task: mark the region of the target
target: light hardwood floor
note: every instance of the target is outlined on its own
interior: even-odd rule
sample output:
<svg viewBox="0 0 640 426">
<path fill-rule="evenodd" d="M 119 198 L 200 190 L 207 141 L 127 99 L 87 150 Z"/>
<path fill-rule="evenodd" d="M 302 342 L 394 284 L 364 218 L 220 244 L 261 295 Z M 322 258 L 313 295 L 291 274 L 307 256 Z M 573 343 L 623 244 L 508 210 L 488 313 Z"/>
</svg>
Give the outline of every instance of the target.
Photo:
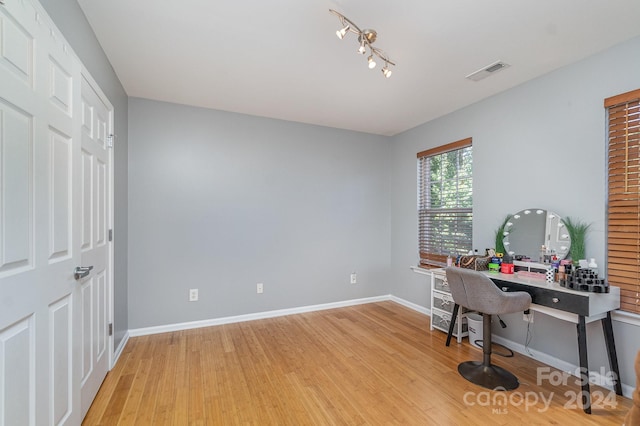
<svg viewBox="0 0 640 426">
<path fill-rule="evenodd" d="M 630 399 L 614 396 L 609 402 L 599 397 L 611 394 L 608 390 L 593 386 L 594 406 L 592 415 L 584 414 L 575 398 L 580 390 L 573 377 L 564 385 L 553 386 L 546 380 L 537 385 L 537 368 L 547 366 L 517 353 L 513 358 L 493 357 L 495 363 L 510 370 L 519 377 L 521 385 L 517 390 L 505 392 L 489 391 L 469 383 L 457 373 L 457 363 L 482 359 L 481 351 L 466 342 L 445 347 L 445 333 L 429 331 L 429 317 L 392 302 L 382 302 L 350 307 L 184 331 L 131 338 L 113 370 L 109 373 L 85 419 L 84 425 L 356 425 L 402 424 L 407 425 L 620 425 L 631 404 Z"/>
</svg>

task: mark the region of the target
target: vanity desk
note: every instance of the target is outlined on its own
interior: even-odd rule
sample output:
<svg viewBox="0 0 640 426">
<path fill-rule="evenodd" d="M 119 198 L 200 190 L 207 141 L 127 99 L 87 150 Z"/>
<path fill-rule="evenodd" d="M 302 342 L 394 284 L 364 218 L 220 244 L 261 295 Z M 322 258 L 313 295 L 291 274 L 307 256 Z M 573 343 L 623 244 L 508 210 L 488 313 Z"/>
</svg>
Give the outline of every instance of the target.
<svg viewBox="0 0 640 426">
<path fill-rule="evenodd" d="M 533 270 L 544 273 L 549 267 L 549 262 L 569 257 L 573 259 L 585 259 L 585 237 L 588 226 L 574 219 L 564 218 L 554 212 L 544 209 L 532 208 L 520 211 L 510 216 L 504 223 L 501 234 L 504 252 L 516 259 L 513 263 L 516 270 L 520 269 L 521 273 L 509 274 L 484 272 L 502 291 L 524 291 L 530 294 L 532 298 L 531 309 L 576 324 L 577 333 L 582 404 L 586 413 L 591 413 L 591 398 L 589 389 L 586 324 L 595 321 L 601 321 L 611 371 L 614 376 L 615 393 L 622 396 L 622 392 L 610 311 L 620 308 L 620 287 L 608 287 L 609 293 L 582 291 L 564 287 L 555 282 L 549 282 L 527 273 Z M 587 283 L 587 289 L 598 291 L 606 290 L 598 284 L 596 282 Z M 546 264 L 534 263 L 536 259 Z"/>
<path fill-rule="evenodd" d="M 491 271 L 483 272 L 497 287 L 506 292 L 523 291 L 531 295 L 532 301 L 530 309 L 566 321 L 576 324 L 578 349 L 580 369 L 581 397 L 584 413 L 591 414 L 591 400 L 588 364 L 586 323 L 601 321 L 614 386 L 616 394 L 622 395 L 622 390 L 612 325 L 611 311 L 620 308 L 620 287 L 608 287 L 608 292 L 580 291 L 565 287 L 556 282 L 547 282 L 545 274 L 550 267 L 549 263 L 567 258 L 584 259 L 584 236 L 588 227 L 583 227 L 582 233 L 578 232 L 582 224 L 568 218 L 564 219 L 554 212 L 538 208 L 533 208 L 520 211 L 507 217 L 496 232 L 496 251 L 505 255 L 513 265 L 516 273 L 508 274 Z M 441 287 L 447 287 L 445 270 L 441 268 L 428 271 L 432 276 L 432 312 L 442 308 L 435 304 L 434 290 L 443 290 L 434 287 L 435 276 L 443 281 Z M 463 321 L 466 314 L 458 312 L 460 306 L 455 303 L 450 315 L 451 321 L 447 338 L 447 347 L 452 337 L 456 319 Z M 590 277 L 588 282 L 582 283 L 588 290 L 605 291 L 604 280 L 599 280 L 596 270 L 596 277 Z M 462 334 L 459 327 L 457 335 L 459 342 Z"/>
<path fill-rule="evenodd" d="M 617 395 L 622 395 L 622 390 L 610 312 L 620 307 L 620 287 L 610 287 L 610 293 L 597 293 L 580 291 L 564 288 L 555 282 L 549 283 L 545 281 L 518 274 L 506 274 L 485 271 L 485 274 L 503 291 L 524 291 L 530 294 L 532 299 L 530 310 L 537 311 L 576 324 L 580 367 L 580 381 L 582 388 L 582 402 L 585 413 L 591 414 L 591 403 L 588 366 L 586 324 L 592 322 L 600 320 L 603 328 L 605 342 L 611 371 L 614 373 L 614 387 Z"/>
</svg>

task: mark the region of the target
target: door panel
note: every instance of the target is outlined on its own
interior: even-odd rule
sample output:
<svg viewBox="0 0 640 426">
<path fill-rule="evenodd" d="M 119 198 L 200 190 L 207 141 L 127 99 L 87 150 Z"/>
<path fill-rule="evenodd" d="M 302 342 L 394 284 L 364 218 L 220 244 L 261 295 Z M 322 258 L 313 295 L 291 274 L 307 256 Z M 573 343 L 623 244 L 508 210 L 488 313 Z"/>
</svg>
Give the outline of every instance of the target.
<svg viewBox="0 0 640 426">
<path fill-rule="evenodd" d="M 53 262 L 68 259 L 72 252 L 71 246 L 72 242 L 72 170 L 71 145 L 71 138 L 50 129 L 50 163 L 49 167 L 50 173 L 50 210 L 50 246 L 49 261 Z"/>
<path fill-rule="evenodd" d="M 64 424 L 65 420 L 72 415 L 73 407 L 73 350 L 72 345 L 73 337 L 70 331 L 73 327 L 72 304 L 72 296 L 67 296 L 49 306 L 49 340 L 50 344 L 49 361 L 50 370 L 52 371 L 49 389 L 49 398 L 51 402 L 50 413 L 52 424 Z"/>
<path fill-rule="evenodd" d="M 34 144 L 32 131 L 33 123 L 32 116 L 14 105 L 5 102 L 0 102 L 0 182 L 4 188 L 3 195 L 0 199 L 0 222 L 3 231 L 0 249 L 0 277 L 18 273 L 29 267 L 33 267 L 33 253 L 32 236 L 34 232 L 33 209 L 33 182 L 31 177 L 34 167 L 32 153 Z"/>
<path fill-rule="evenodd" d="M 0 399 L 4 407 L 4 412 L 0 420 L 4 425 L 31 425 L 35 416 L 35 395 L 34 391 L 35 371 L 35 337 L 34 324 L 35 320 L 32 315 L 7 327 L 0 332 L 0 363 L 3 367 L 0 376 Z"/>
<path fill-rule="evenodd" d="M 0 52 L 0 62 L 4 67 L 7 72 L 11 74 L 15 81 L 20 82 L 30 89 L 32 89 L 33 83 L 33 75 L 34 53 L 33 45 L 35 21 L 26 16 L 30 12 L 24 8 L 15 6 L 10 8 L 10 5 L 5 5 L 6 9 L 10 9 L 11 14 L 3 14 L 0 18 L 0 38 L 3 48 Z"/>
</svg>

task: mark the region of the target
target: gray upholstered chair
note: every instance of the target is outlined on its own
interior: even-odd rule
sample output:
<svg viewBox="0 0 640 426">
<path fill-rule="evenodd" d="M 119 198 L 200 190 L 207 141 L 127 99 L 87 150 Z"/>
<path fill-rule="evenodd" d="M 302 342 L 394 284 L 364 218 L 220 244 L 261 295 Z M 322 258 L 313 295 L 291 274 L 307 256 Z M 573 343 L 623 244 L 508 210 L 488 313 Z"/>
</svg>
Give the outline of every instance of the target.
<svg viewBox="0 0 640 426">
<path fill-rule="evenodd" d="M 452 331 L 459 305 L 482 313 L 483 319 L 483 362 L 469 361 L 459 364 L 458 371 L 465 378 L 471 382 L 486 388 L 506 390 L 516 389 L 519 385 L 517 377 L 506 370 L 491 363 L 491 315 L 513 313 L 527 310 L 531 303 L 531 296 L 525 292 L 503 292 L 483 273 L 461 268 L 449 267 L 446 271 L 447 281 L 455 304 L 451 324 Z M 450 340 L 448 336 L 447 347 Z"/>
</svg>

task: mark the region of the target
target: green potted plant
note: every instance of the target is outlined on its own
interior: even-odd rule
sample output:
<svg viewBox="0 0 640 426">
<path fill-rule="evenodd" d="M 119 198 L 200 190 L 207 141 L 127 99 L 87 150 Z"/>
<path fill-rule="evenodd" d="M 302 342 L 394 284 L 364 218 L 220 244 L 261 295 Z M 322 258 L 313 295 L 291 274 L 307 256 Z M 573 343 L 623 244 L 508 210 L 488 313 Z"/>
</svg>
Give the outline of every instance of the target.
<svg viewBox="0 0 640 426">
<path fill-rule="evenodd" d="M 497 229 L 495 233 L 495 249 L 496 253 L 501 253 L 505 254 L 506 250 L 503 241 L 505 228 L 508 222 L 512 215 L 507 215 L 504 219 L 501 224 Z"/>
<path fill-rule="evenodd" d="M 585 240 L 587 232 L 591 225 L 570 217 L 564 217 L 563 221 L 567 229 L 567 231 L 571 240 L 571 246 L 569 252 L 569 256 L 576 265 L 580 259 L 586 259 L 586 246 Z"/>
</svg>

